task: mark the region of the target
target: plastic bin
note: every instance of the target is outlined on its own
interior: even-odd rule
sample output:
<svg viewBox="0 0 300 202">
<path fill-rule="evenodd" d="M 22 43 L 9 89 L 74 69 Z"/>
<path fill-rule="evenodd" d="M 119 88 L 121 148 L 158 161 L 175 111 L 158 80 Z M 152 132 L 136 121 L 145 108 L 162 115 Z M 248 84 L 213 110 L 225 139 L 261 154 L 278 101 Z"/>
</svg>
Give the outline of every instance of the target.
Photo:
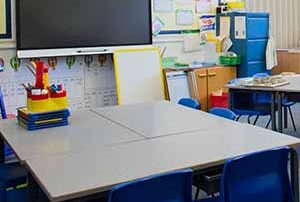
<svg viewBox="0 0 300 202">
<path fill-rule="evenodd" d="M 211 106 L 212 108 L 217 107 L 228 108 L 229 104 L 228 106 L 228 93 L 222 93 L 222 95 L 220 96 L 216 96 L 211 94 L 210 97 L 211 102 Z"/>
<path fill-rule="evenodd" d="M 221 56 L 219 57 L 220 63 L 221 65 L 228 66 L 233 66 L 241 64 L 241 56 L 231 57 L 233 56 Z"/>
</svg>

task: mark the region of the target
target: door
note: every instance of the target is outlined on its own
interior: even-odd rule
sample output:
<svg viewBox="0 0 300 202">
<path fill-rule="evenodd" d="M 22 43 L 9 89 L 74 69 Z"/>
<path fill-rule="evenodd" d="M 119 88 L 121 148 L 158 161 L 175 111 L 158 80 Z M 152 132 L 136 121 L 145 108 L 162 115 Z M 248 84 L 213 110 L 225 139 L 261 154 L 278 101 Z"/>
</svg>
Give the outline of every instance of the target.
<svg viewBox="0 0 300 202">
<path fill-rule="evenodd" d="M 212 92 L 217 91 L 223 89 L 223 92 L 228 92 L 228 89 L 224 89 L 224 86 L 230 81 L 236 78 L 237 73 L 236 72 L 236 67 L 214 67 L 212 68 L 208 68 L 207 74 L 208 80 L 207 84 L 208 88 L 207 96 L 208 98 L 208 109 L 212 108 L 211 107 L 210 96 Z"/>
<path fill-rule="evenodd" d="M 194 96 L 194 98 L 198 100 L 201 104 L 201 110 L 206 111 L 207 111 L 207 74 L 207 68 L 202 68 L 204 69 L 200 69 L 194 70 L 191 74 L 193 75 L 194 79 L 194 83 L 195 83 L 192 95 Z"/>
</svg>

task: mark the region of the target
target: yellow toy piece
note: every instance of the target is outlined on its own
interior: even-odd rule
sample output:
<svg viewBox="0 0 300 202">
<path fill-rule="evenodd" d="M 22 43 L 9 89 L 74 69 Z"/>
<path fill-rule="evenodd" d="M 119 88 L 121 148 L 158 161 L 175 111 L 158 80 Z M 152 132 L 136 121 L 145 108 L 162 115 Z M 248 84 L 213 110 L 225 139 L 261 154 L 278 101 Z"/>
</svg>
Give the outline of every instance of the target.
<svg viewBox="0 0 300 202">
<path fill-rule="evenodd" d="M 44 99 L 40 100 L 32 100 L 31 98 L 27 98 L 27 107 L 28 111 L 35 113 L 45 112 L 52 111 L 62 110 L 67 108 L 68 107 L 68 103 L 66 95 L 65 97 L 53 98 Z"/>
</svg>

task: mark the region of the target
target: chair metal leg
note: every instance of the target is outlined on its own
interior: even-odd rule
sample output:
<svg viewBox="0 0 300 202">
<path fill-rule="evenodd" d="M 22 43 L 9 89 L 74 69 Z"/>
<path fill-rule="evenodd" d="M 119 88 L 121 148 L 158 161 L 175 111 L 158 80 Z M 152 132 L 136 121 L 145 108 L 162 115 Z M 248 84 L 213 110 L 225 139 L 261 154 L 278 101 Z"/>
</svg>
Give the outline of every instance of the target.
<svg viewBox="0 0 300 202">
<path fill-rule="evenodd" d="M 197 187 L 196 193 L 195 195 L 195 199 L 196 201 L 199 197 L 200 192 L 200 188 Z"/>
<path fill-rule="evenodd" d="M 258 115 L 257 115 L 253 124 L 253 125 L 257 125 L 256 124 L 260 116 Z"/>
<path fill-rule="evenodd" d="M 292 107 L 288 107 L 288 108 L 290 115 L 293 127 L 295 132 L 297 132 L 297 131 L 294 119 L 293 114 L 291 108 Z"/>
<path fill-rule="evenodd" d="M 284 107 L 284 128 L 287 129 L 288 127 L 288 111 L 287 107 Z"/>
<path fill-rule="evenodd" d="M 236 119 L 237 123 L 241 117 L 241 115 L 238 115 Z"/>
<path fill-rule="evenodd" d="M 250 116 L 252 115 L 248 116 L 248 124 L 251 124 L 251 117 L 253 116 Z"/>
<path fill-rule="evenodd" d="M 270 124 L 271 124 L 272 118 L 270 116 L 270 119 L 269 119 L 267 124 L 265 128 L 268 129 Z"/>
</svg>

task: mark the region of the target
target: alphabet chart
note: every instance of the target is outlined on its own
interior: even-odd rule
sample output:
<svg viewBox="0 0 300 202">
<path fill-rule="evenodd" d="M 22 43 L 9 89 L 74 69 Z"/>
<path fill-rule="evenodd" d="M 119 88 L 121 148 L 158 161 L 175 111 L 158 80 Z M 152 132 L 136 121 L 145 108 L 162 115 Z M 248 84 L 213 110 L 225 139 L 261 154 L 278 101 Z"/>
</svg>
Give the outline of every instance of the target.
<svg viewBox="0 0 300 202">
<path fill-rule="evenodd" d="M 41 60 L 50 66 L 49 73 L 50 82 L 61 83 L 67 91 L 68 95 L 69 108 L 72 110 L 109 106 L 117 104 L 116 86 L 115 81 L 112 55 L 99 55 L 77 56 L 44 58 L 26 59 L 18 59 L 15 55 L 15 50 L 0 50 L 0 58 L 4 63 L 2 72 L 0 70 L 0 86 L 2 90 L 7 113 L 15 114 L 18 107 L 26 106 L 26 96 L 25 91 L 21 84 L 25 82 L 25 84 L 34 82 L 35 78 L 31 74 L 26 67 L 26 64 L 29 64 L 31 60 Z"/>
</svg>

